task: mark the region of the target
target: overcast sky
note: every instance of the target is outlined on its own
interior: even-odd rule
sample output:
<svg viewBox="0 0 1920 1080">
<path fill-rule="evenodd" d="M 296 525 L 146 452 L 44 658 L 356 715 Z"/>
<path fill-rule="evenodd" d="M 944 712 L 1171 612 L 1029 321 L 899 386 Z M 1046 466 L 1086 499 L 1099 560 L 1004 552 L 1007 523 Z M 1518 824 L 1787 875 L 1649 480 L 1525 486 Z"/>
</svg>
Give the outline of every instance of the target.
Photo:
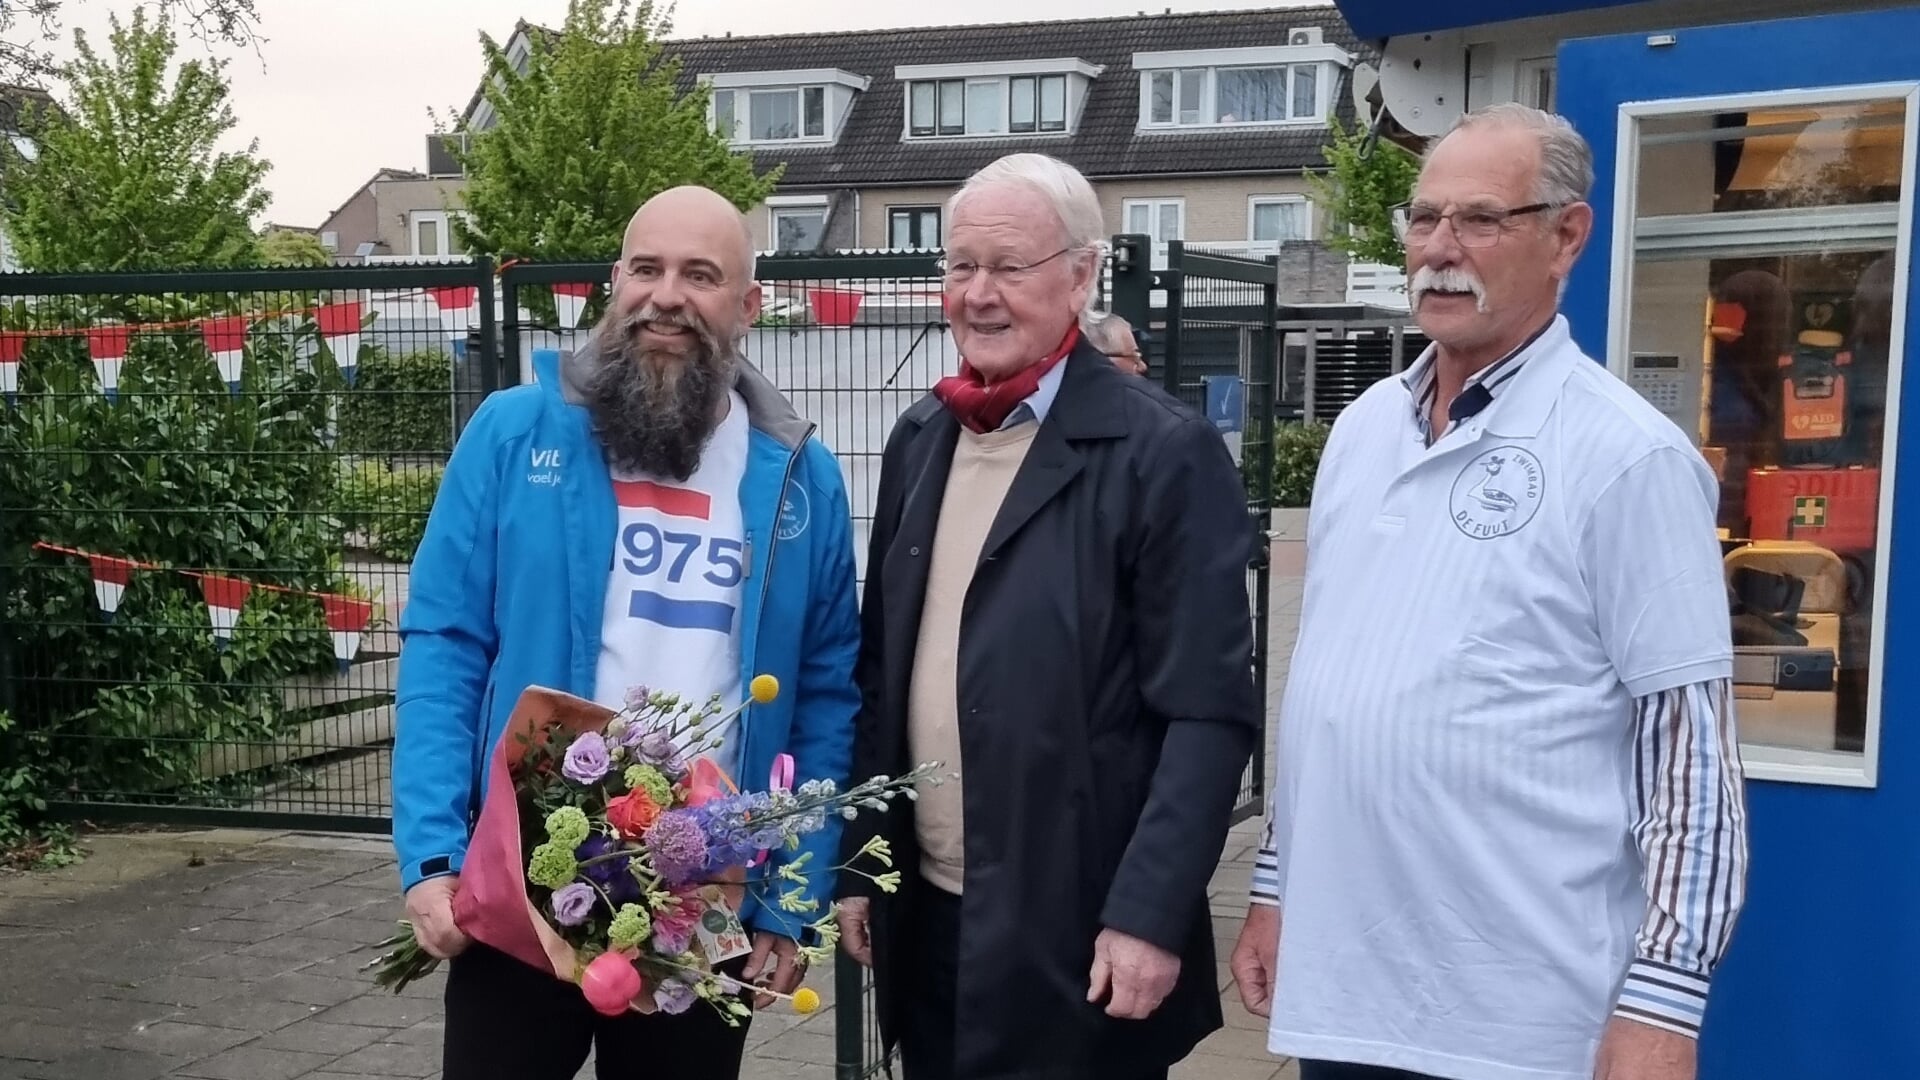
<svg viewBox="0 0 1920 1080">
<path fill-rule="evenodd" d="M 274 196 L 267 221 L 315 227 L 380 167 L 421 168 L 425 162 L 424 137 L 433 127 L 430 108 L 448 118 L 465 104 L 480 79 L 479 34 L 484 31 L 503 41 L 519 17 L 557 27 L 564 18 L 567 0 L 256 0 L 263 17 L 258 53 L 227 50 L 239 145 L 257 138 L 262 155 L 274 165 L 266 181 Z M 674 15 L 674 36 L 753 34 L 1130 14 L 1145 10 L 1199 11 L 1302 6 L 1289 0 L 1029 0 L 960 0 L 944 3 L 903 3 L 898 0 L 680 0 Z M 132 0 L 67 0 L 67 26 L 84 28 L 97 51 L 104 51 L 108 13 L 139 6 Z M 356 60 L 370 65 L 370 74 L 347 75 L 346 67 Z M 189 42 L 182 54 L 202 46 Z"/>
</svg>

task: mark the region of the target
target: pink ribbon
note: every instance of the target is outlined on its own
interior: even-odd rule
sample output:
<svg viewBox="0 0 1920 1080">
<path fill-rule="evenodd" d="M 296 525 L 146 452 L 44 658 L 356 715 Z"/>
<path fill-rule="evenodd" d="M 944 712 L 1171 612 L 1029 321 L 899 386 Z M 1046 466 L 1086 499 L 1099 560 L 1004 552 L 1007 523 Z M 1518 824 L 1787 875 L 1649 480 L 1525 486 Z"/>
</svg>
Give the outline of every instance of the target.
<svg viewBox="0 0 1920 1080">
<path fill-rule="evenodd" d="M 791 788 L 795 769 L 793 757 L 789 754 L 781 753 L 776 756 L 773 762 L 770 778 L 770 788 L 775 791 L 787 792 Z"/>
</svg>

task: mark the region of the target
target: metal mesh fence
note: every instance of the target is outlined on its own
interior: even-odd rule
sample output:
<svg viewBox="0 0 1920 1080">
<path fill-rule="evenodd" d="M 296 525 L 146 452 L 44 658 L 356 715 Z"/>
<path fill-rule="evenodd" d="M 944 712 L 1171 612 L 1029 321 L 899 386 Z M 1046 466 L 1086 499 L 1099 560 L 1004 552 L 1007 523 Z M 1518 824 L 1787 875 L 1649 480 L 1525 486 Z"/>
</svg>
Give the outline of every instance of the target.
<svg viewBox="0 0 1920 1080">
<path fill-rule="evenodd" d="M 374 831 L 387 829 L 396 617 L 406 595 L 406 569 L 425 522 L 475 365 L 467 347 L 487 269 L 473 265 L 148 275 L 0 275 L 0 348 L 9 400 L 0 423 L 0 616 L 5 632 L 0 701 L 59 782 L 59 811 L 98 820 L 224 821 Z"/>
<path fill-rule="evenodd" d="M 1166 312 L 1167 339 L 1161 375 L 1168 390 L 1218 425 L 1242 468 L 1251 527 L 1262 542 L 1270 531 L 1273 500 L 1273 450 L 1280 337 L 1276 330 L 1278 270 L 1274 263 L 1178 243 L 1170 244 Z M 1254 633 L 1252 665 L 1256 685 L 1263 694 L 1266 686 L 1270 572 L 1268 544 L 1256 541 L 1246 583 Z M 1234 821 L 1244 820 L 1262 812 L 1265 790 L 1264 751 L 1252 755 L 1235 802 Z"/>
</svg>

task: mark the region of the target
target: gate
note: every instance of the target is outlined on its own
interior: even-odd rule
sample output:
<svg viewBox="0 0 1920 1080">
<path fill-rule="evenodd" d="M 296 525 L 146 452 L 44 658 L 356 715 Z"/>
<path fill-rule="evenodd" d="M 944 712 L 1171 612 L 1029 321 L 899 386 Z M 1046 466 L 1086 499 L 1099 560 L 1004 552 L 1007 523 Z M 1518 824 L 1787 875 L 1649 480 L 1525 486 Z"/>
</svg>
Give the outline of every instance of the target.
<svg viewBox="0 0 1920 1080">
<path fill-rule="evenodd" d="M 1250 523 L 1257 539 L 1247 572 L 1254 641 L 1250 661 L 1265 714 L 1270 716 L 1268 676 L 1270 565 L 1273 495 L 1273 436 L 1277 407 L 1277 375 L 1281 337 L 1277 330 L 1278 258 L 1256 259 L 1170 241 L 1166 270 L 1153 271 L 1146 256 L 1152 242 L 1144 235 L 1116 236 L 1112 309 L 1148 332 L 1149 376 L 1158 378 L 1169 392 L 1208 417 L 1223 433 L 1246 482 Z M 1245 773 L 1232 818 L 1237 823 L 1264 812 L 1267 738 L 1263 735 Z"/>
</svg>

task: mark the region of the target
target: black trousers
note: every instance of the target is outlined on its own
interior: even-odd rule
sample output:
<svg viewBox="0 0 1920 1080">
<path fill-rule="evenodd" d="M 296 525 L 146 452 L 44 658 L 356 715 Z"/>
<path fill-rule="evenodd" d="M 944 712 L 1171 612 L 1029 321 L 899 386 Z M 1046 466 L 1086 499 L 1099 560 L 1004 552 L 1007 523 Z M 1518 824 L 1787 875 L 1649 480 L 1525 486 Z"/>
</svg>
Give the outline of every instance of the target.
<svg viewBox="0 0 1920 1080">
<path fill-rule="evenodd" d="M 1402 1070 L 1367 1065 L 1300 1059 L 1300 1080 L 1440 1080 L 1434 1077 Z"/>
<path fill-rule="evenodd" d="M 903 1080 L 955 1080 L 958 949 L 961 927 L 961 898 L 922 880 L 918 883 L 912 923 L 902 929 L 899 970 L 912 973 L 913 985 L 899 1008 L 899 1043 Z M 1169 1069 L 1120 1074 L 1109 1068 L 1088 1068 L 1086 1080 L 1166 1080 Z"/>
<path fill-rule="evenodd" d="M 595 1051 L 598 1080 L 625 1080 L 653 1076 L 687 1080 L 735 1080 L 740 1070 L 749 1020 L 730 1027 L 711 1003 L 699 1001 L 681 1015 L 629 1013 L 616 1018 L 603 1017 L 589 1006 L 579 988 L 477 942 L 448 964 L 443 1057 L 444 1080 L 573 1080 L 591 1049 Z M 737 978 L 746 961 L 744 956 L 721 966 L 722 971 Z"/>
</svg>

